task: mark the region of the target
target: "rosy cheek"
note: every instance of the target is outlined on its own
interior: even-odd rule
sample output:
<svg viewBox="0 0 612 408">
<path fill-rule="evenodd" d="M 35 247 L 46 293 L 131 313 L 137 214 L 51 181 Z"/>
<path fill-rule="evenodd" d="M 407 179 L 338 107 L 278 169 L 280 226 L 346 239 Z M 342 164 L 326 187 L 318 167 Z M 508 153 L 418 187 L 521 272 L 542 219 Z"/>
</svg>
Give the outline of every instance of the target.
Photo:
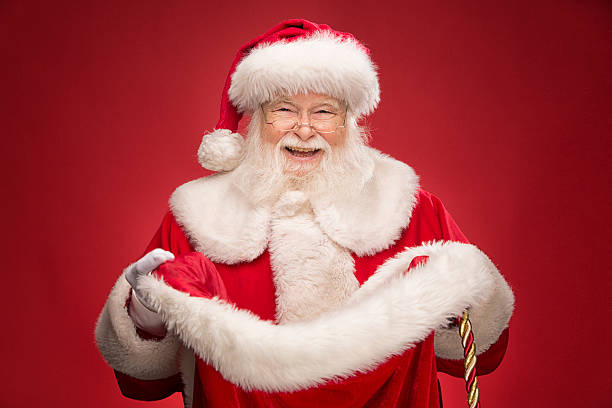
<svg viewBox="0 0 612 408">
<path fill-rule="evenodd" d="M 269 129 L 266 127 L 262 133 L 262 138 L 265 143 L 267 143 L 275 145 L 278 143 L 282 136 L 279 132 L 274 129 Z"/>
<path fill-rule="evenodd" d="M 341 134 L 330 134 L 326 139 L 326 140 L 329 145 L 334 147 L 341 143 L 341 142 L 343 139 L 343 135 Z"/>
</svg>

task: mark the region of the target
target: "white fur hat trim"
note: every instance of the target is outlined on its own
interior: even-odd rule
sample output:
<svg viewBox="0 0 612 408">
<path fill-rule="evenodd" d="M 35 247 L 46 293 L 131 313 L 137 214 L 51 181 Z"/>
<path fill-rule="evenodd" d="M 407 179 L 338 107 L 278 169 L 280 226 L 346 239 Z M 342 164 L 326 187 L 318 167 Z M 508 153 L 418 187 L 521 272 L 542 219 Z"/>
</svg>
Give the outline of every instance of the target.
<svg viewBox="0 0 612 408">
<path fill-rule="evenodd" d="M 197 153 L 199 162 L 201 166 L 209 170 L 219 172 L 225 172 L 233 170 L 239 163 L 242 159 L 243 153 L 244 138 L 239 133 L 235 133 L 228 129 L 217 129 L 205 135 L 204 135 Z"/>
<path fill-rule="evenodd" d="M 271 44 L 263 43 L 254 48 L 237 66 L 231 80 L 228 96 L 239 112 L 253 112 L 260 104 L 271 100 L 279 95 L 305 93 L 311 92 L 325 94 L 345 101 L 356 116 L 367 115 L 375 109 L 380 99 L 380 92 L 376 68 L 366 51 L 354 40 L 342 38 L 330 33 L 322 32 L 290 42 L 279 41 Z"/>
</svg>

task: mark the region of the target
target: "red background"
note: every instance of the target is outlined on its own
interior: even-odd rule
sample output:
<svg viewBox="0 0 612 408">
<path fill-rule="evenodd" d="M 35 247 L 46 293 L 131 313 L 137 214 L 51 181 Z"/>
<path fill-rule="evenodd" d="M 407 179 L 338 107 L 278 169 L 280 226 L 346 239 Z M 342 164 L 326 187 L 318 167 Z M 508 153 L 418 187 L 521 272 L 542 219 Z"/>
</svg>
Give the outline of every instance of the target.
<svg viewBox="0 0 612 408">
<path fill-rule="evenodd" d="M 237 48 L 284 18 L 303 17 L 352 33 L 369 46 L 380 69 L 382 104 L 368 122 L 373 134 L 372 145 L 412 165 L 422 177 L 422 185 L 442 199 L 468 237 L 490 255 L 515 289 L 517 302 L 507 357 L 495 374 L 481 378 L 483 406 L 610 406 L 611 290 L 609 236 L 612 69 L 612 3 L 603 1 L 418 2 L 312 1 L 304 2 L 208 2 L 18 2 L 0 1 L 1 86 L 2 92 L 3 257 L 1 407 L 138 407 L 146 404 L 123 399 L 93 343 L 94 323 L 107 294 L 122 268 L 140 255 L 165 213 L 167 197 L 177 185 L 203 174 L 194 156 L 202 133 L 215 125 L 224 78 Z M 446 407 L 465 406 L 462 381 L 441 375 Z M 177 396 L 148 406 L 179 407 Z"/>
</svg>

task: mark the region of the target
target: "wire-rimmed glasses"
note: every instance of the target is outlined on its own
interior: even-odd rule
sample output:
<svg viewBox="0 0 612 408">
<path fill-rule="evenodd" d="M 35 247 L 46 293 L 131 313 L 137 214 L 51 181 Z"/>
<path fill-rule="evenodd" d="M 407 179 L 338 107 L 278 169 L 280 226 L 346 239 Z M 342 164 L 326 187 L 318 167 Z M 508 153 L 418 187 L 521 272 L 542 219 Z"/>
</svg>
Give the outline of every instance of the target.
<svg viewBox="0 0 612 408">
<path fill-rule="evenodd" d="M 345 128 L 346 114 L 342 118 L 342 122 L 340 123 L 341 116 L 339 114 L 327 111 L 320 111 L 309 113 L 308 118 L 310 123 L 301 123 L 297 112 L 283 110 L 266 113 L 262 105 L 262 109 L 265 123 L 273 126 L 276 130 L 285 132 L 296 131 L 303 126 L 309 126 L 315 132 L 324 134 L 333 133 L 339 128 Z"/>
</svg>

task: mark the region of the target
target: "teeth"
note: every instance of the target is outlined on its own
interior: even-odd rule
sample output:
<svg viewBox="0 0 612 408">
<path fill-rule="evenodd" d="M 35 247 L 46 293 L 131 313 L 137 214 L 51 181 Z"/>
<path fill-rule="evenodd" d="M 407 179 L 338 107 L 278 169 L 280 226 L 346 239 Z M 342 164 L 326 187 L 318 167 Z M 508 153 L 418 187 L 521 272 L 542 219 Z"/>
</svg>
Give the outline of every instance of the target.
<svg viewBox="0 0 612 408">
<path fill-rule="evenodd" d="M 308 148 L 292 147 L 286 147 L 289 149 L 293 151 L 302 152 L 312 152 L 319 149 L 312 148 Z"/>
</svg>

